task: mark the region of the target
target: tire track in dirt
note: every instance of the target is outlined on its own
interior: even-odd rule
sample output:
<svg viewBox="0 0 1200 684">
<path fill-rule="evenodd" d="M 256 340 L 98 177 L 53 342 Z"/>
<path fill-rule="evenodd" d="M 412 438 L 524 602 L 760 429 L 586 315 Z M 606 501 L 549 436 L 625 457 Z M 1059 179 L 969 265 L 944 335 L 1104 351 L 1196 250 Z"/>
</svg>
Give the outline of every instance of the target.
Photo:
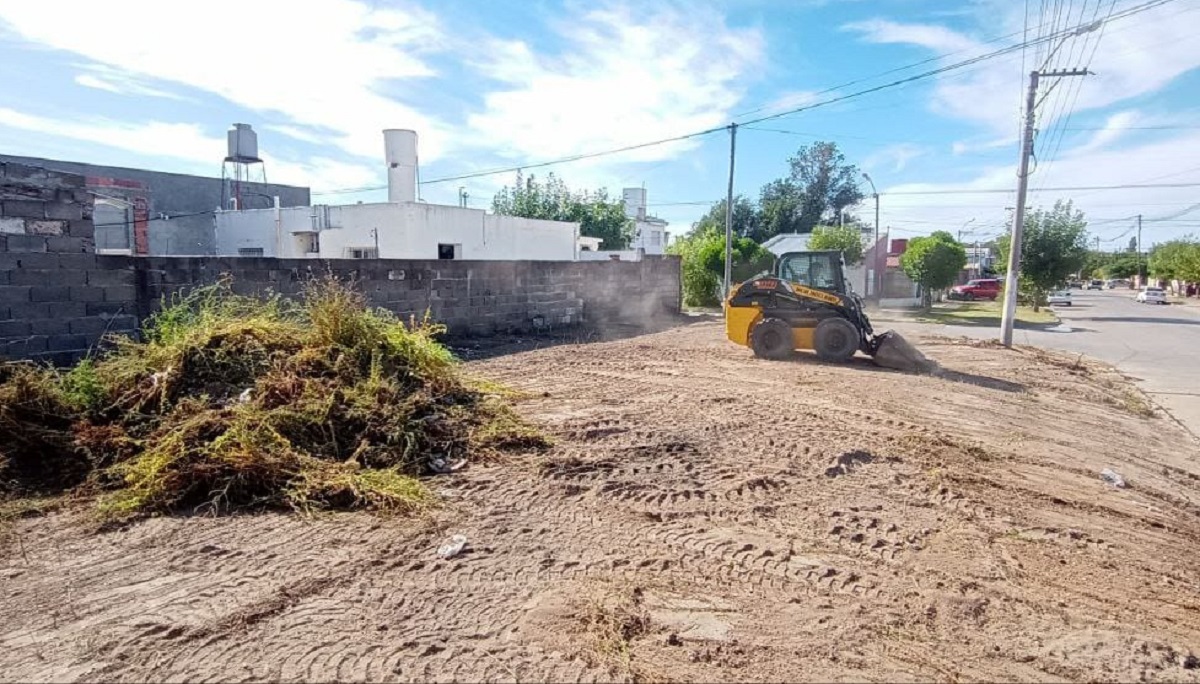
<svg viewBox="0 0 1200 684">
<path fill-rule="evenodd" d="M 649 597 L 651 632 L 628 643 L 630 658 L 677 679 L 782 680 L 803 672 L 815 679 L 862 679 L 865 673 L 911 678 L 1052 679 L 1065 674 L 1124 679 L 1200 679 L 1180 663 L 1200 633 L 1190 546 L 1200 528 L 1193 511 L 1200 483 L 1184 465 L 1159 468 L 1149 456 L 1121 462 L 1135 487 L 1118 494 L 1094 481 L 1096 465 L 1145 444 L 1181 444 L 1104 404 L 1076 404 L 1092 394 L 1087 378 L 1035 360 L 1013 371 L 984 348 L 937 346 L 942 363 L 1018 382 L 1014 371 L 1037 377 L 1026 393 L 807 362 L 760 363 L 720 340 L 719 327 L 701 325 L 622 342 L 543 349 L 475 364 L 472 370 L 530 392 L 519 409 L 554 436 L 558 445 L 546 455 L 482 465 L 429 481 L 445 504 L 421 522 L 338 516 L 307 521 L 283 515 L 150 520 L 120 532 L 83 537 L 61 516 L 21 524 L 44 540 L 28 569 L 2 558 L 0 572 L 24 572 L 15 594 L 0 584 L 0 671 L 32 679 L 276 681 L 601 681 L 629 675 L 598 660 L 581 629 L 583 604 L 573 603 L 548 622 L 533 624 L 526 617 L 553 596 L 578 602 L 594 587 L 617 587 Z M 1044 638 L 1115 622 L 1131 635 L 1129 644 L 1097 637 L 1051 646 Z M 437 545 L 458 532 L 470 539 L 466 552 L 450 561 L 436 558 Z M 1021 442 L 979 442 L 1017 425 Z M 1087 429 L 1064 438 L 1072 410 Z M 1119 650 L 1139 644 L 1151 654 L 1131 657 Z M 1090 666 L 1070 670 L 1086 651 Z"/>
</svg>

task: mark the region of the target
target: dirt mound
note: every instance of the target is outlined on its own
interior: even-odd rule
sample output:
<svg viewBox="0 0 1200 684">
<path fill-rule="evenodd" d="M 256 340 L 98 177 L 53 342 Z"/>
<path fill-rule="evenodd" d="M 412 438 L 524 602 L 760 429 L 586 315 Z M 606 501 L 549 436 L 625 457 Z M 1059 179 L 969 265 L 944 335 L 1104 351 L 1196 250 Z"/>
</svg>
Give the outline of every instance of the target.
<svg viewBox="0 0 1200 684">
<path fill-rule="evenodd" d="M 227 282 L 193 292 L 167 305 L 146 323 L 142 342 L 121 338 L 110 353 L 64 372 L 25 365 L 7 365 L 0 388 L 0 479 L 10 494 L 47 493 L 82 486 L 103 492 L 102 510 L 117 516 L 198 506 L 220 510 L 243 506 L 409 509 L 423 505 L 430 497 L 415 475 L 450 470 L 470 455 L 515 445 L 539 444 L 540 437 L 516 418 L 497 390 L 465 378 L 452 354 L 433 339 L 443 328 L 426 321 L 401 322 L 385 311 L 371 309 L 352 287 L 326 279 L 312 283 L 302 303 L 234 295 Z"/>
</svg>

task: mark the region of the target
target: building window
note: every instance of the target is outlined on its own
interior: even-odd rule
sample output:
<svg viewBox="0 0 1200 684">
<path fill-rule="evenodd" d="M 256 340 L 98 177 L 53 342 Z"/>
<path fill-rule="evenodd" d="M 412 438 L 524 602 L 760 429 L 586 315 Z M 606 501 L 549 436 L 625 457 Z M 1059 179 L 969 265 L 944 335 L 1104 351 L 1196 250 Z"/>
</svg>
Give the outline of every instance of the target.
<svg viewBox="0 0 1200 684">
<path fill-rule="evenodd" d="M 360 248 L 346 248 L 345 253 L 345 258 L 352 259 L 369 259 L 378 258 L 378 252 L 376 248 L 372 247 L 364 247 Z"/>
<path fill-rule="evenodd" d="M 261 257 L 265 254 L 263 248 L 259 247 L 260 248 L 238 248 L 238 256 L 243 257 Z"/>
<path fill-rule="evenodd" d="M 438 244 L 438 260 L 450 260 L 460 258 L 461 245 L 457 244 Z"/>
</svg>

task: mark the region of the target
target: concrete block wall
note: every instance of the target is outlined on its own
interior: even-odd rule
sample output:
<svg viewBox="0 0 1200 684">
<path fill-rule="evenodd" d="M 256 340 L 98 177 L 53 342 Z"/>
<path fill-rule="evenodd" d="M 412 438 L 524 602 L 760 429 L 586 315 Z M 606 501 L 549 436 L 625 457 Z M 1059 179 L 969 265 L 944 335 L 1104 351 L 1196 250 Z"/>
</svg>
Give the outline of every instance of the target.
<svg viewBox="0 0 1200 684">
<path fill-rule="evenodd" d="M 90 253 L 94 251 L 94 233 L 91 196 L 85 188 L 84 176 L 52 171 L 16 163 L 0 163 L 0 253 Z"/>
<path fill-rule="evenodd" d="M 82 357 L 108 333 L 134 334 L 141 320 L 159 308 L 163 299 L 230 275 L 235 292 L 250 295 L 277 293 L 287 296 L 300 295 L 307 281 L 328 274 L 354 282 L 372 303 L 403 316 L 422 317 L 427 310 L 455 336 L 478 336 L 570 326 L 649 323 L 653 317 L 676 315 L 680 309 L 680 265 L 677 257 L 648 257 L 639 262 L 542 262 L 284 259 L 223 257 L 140 257 L 63 253 L 0 253 L 0 355 L 65 364 Z"/>
<path fill-rule="evenodd" d="M 92 204 L 83 176 L 7 162 L 0 164 L 0 357 L 69 363 L 93 350 L 107 333 L 135 334 L 141 321 L 158 309 L 165 297 L 231 276 L 235 292 L 250 295 L 273 293 L 296 297 L 310 280 L 329 274 L 355 282 L 373 304 L 404 316 L 423 316 L 427 310 L 455 336 L 478 336 L 585 324 L 638 323 L 681 311 L 680 264 L 677 257 L 647 257 L 637 262 L 463 261 L 447 260 L 329 260 L 217 257 L 147 257 L 94 255 Z"/>
</svg>

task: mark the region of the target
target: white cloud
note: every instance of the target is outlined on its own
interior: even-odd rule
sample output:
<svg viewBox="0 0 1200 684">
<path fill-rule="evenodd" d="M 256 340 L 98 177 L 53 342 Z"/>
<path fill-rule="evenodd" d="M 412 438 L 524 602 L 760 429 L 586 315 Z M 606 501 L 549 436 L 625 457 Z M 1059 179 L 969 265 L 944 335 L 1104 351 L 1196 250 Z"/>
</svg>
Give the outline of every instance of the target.
<svg viewBox="0 0 1200 684">
<path fill-rule="evenodd" d="M 325 127 L 334 132 L 330 142 L 355 155 L 376 158 L 382 154 L 381 130 L 388 127 L 414 128 L 422 133 L 422 159 L 431 160 L 444 154 L 449 138 L 442 123 L 378 91 L 384 85 L 402 92 L 410 102 L 420 98 L 413 81 L 434 74 L 421 56 L 444 45 L 443 33 L 432 15 L 417 9 L 381 9 L 353 0 L 311 0 L 299 11 L 293 2 L 214 0 L 203 3 L 182 3 L 151 0 L 114 0 L 108 3 L 10 2 L 0 3 L 0 19 L 26 40 L 79 54 L 108 70 L 109 78 L 85 78 L 85 85 L 120 88 L 110 76 L 117 73 L 181 84 L 217 95 L 281 124 Z M 70 21 L 63 21 L 63 12 L 70 12 Z"/>
<path fill-rule="evenodd" d="M 868 170 L 884 169 L 890 172 L 897 173 L 903 171 L 909 161 L 926 154 L 927 150 L 922 146 L 911 143 L 901 143 L 886 146 L 870 154 L 863 162 L 863 167 Z"/>
<path fill-rule="evenodd" d="M 1080 156 L 1105 149 L 1127 133 L 1129 128 L 1139 121 L 1140 117 L 1136 110 L 1126 110 L 1110 115 L 1101 129 L 1095 132 L 1088 142 L 1070 151 L 1071 156 Z"/>
<path fill-rule="evenodd" d="M 1150 219 L 1171 214 L 1195 203 L 1196 189 L 1163 187 L 1059 192 L 1041 188 L 1188 183 L 1200 183 L 1200 131 L 1133 145 L 1117 146 L 1107 143 L 1098 148 L 1092 145 L 1096 138 L 1066 152 L 1054 161 L 1041 164 L 1030 178 L 1029 206 L 1050 206 L 1058 199 L 1073 199 L 1093 223 L 1088 230 L 1108 241 L 1126 232 L 1133 221 L 1129 218 L 1141 213 L 1146 218 L 1144 239 L 1148 245 L 1199 230 L 1200 222 L 1157 222 Z M 882 224 L 894 226 L 899 237 L 941 229 L 954 231 L 973 218 L 969 229 L 981 240 L 1007 231 L 1005 208 L 1015 203 L 1016 173 L 1015 163 L 986 168 L 961 183 L 913 183 L 880 188 Z M 957 191 L 1012 188 L 1012 192 L 968 194 Z"/>
<path fill-rule="evenodd" d="M 176 160 L 176 165 L 170 170 L 214 176 L 219 161 L 225 157 L 226 139 L 207 135 L 197 124 L 169 123 L 154 121 L 142 123 L 117 122 L 105 119 L 93 119 L 85 121 L 67 121 L 35 116 L 7 108 L 0 108 L 0 125 L 27 131 L 94 143 L 142 154 Z M 319 157 L 302 162 L 278 158 L 268 153 L 262 153 L 269 181 L 315 188 L 355 187 L 378 183 L 381 175 L 376 168 Z"/>
<path fill-rule="evenodd" d="M 765 106 L 742 113 L 739 118 L 751 115 L 756 117 L 769 116 L 786 112 L 811 104 L 819 100 L 821 95 L 814 91 L 800 91 L 787 91 L 770 102 Z M 831 95 L 826 92 L 826 96 Z"/>
<path fill-rule="evenodd" d="M 79 74 L 74 78 L 75 83 L 81 86 L 129 96 L 150 97 L 183 100 L 181 96 L 171 92 L 150 86 L 127 73 L 100 65 L 86 65 L 84 73 Z"/>
<path fill-rule="evenodd" d="M 952 144 L 952 153 L 955 155 L 971 154 L 979 152 L 983 152 L 1006 147 L 1010 147 L 1015 150 L 1018 149 L 1019 138 L 1015 136 L 1002 137 L 978 141 L 974 140 L 956 141 Z"/>
<path fill-rule="evenodd" d="M 1111 23 L 1101 32 L 1086 33 L 1062 43 L 1049 67 L 1090 67 L 1096 75 L 1076 78 L 1082 82 L 1062 82 L 1040 107 L 1038 124 L 1044 131 L 1072 110 L 1077 112 L 1098 109 L 1156 91 L 1183 73 L 1200 67 L 1200 41 L 1194 40 L 1194 21 L 1187 20 L 1196 7 L 1179 7 L 1169 4 Z M 984 125 L 993 135 L 1016 133 L 1022 112 L 1027 69 L 1036 68 L 1035 60 L 1048 54 L 1053 46 L 1029 49 L 1025 63 L 1019 52 L 937 77 L 930 105 L 939 114 Z M 847 26 L 863 33 L 868 42 L 918 45 L 943 56 L 955 51 L 954 57 L 942 57 L 942 65 L 1000 48 L 1001 43 L 984 44 L 967 35 L 939 26 L 923 24 L 904 24 L 878 19 Z M 989 35 L 1020 34 L 1024 24 L 1023 7 L 1018 3 L 985 3 L 980 6 L 981 21 Z M 1029 26 L 1050 23 L 1052 16 L 1030 17 Z M 1072 16 L 1062 27 L 1083 23 L 1078 16 Z M 1136 3 L 1128 0 L 1115 6 L 1118 12 Z M 1097 40 L 1101 43 L 1092 60 L 1088 59 Z"/>
<path fill-rule="evenodd" d="M 315 144 L 322 144 L 323 138 L 316 132 L 305 128 L 288 125 L 267 124 L 262 127 L 266 130 L 277 132 L 300 141 Z"/>
<path fill-rule="evenodd" d="M 906 24 L 880 19 L 874 19 L 865 21 L 851 23 L 841 26 L 842 30 L 860 33 L 866 42 L 881 44 L 911 44 L 927 48 L 941 54 L 974 49 L 980 47 L 979 43 L 968 37 L 942 26 L 926 24 Z"/>
<path fill-rule="evenodd" d="M 537 53 L 522 41 L 492 41 L 477 67 L 504 87 L 484 94 L 484 108 L 467 119 L 473 144 L 495 149 L 510 159 L 545 159 L 623 146 L 632 142 L 649 141 L 727 124 L 732 109 L 764 56 L 764 38 L 759 30 L 729 28 L 719 14 L 696 7 L 657 6 L 653 9 L 605 7 L 551 26 L 566 47 L 558 54 Z M 695 144 L 687 142 L 644 149 L 621 155 L 620 161 L 647 161 L 671 158 Z"/>
<path fill-rule="evenodd" d="M 142 124 L 133 124 L 101 119 L 85 121 L 65 121 L 31 115 L 8 108 L 0 108 L 0 125 L 33 132 L 65 137 L 158 156 L 214 165 L 225 156 L 225 140 L 205 135 L 200 126 L 194 124 L 168 123 L 154 121 Z"/>
</svg>

